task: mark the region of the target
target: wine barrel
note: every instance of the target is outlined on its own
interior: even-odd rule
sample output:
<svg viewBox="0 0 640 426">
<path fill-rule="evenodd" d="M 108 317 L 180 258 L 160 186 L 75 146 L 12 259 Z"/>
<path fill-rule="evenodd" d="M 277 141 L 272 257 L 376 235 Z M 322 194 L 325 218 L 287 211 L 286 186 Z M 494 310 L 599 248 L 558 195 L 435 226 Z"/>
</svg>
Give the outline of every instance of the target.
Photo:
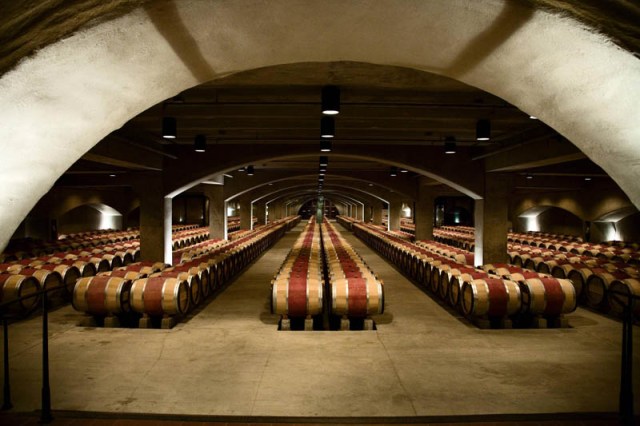
<svg viewBox="0 0 640 426">
<path fill-rule="evenodd" d="M 111 271 L 101 272 L 96 275 L 99 276 L 117 277 L 132 281 L 132 282 L 138 279 L 145 278 L 147 277 L 147 275 L 138 271 L 118 270 L 114 270 L 116 271 Z"/>
<path fill-rule="evenodd" d="M 622 316 L 629 302 L 628 297 L 616 294 L 616 292 L 640 297 L 640 279 L 632 278 L 625 279 L 612 281 L 609 287 L 609 294 L 608 298 L 611 309 L 611 313 L 618 316 Z M 634 316 L 638 318 L 640 315 L 640 299 L 633 299 L 631 303 L 631 308 Z"/>
<path fill-rule="evenodd" d="M 475 268 L 466 266 L 456 265 L 458 266 L 453 266 L 447 271 L 443 270 L 440 277 L 439 294 L 443 299 L 449 301 L 449 294 L 451 290 L 451 281 L 453 277 L 458 276 L 465 273 L 469 274 L 470 273 L 478 272 Z"/>
<path fill-rule="evenodd" d="M 292 277 L 294 278 L 282 278 L 277 280 L 272 283 L 271 311 L 275 314 L 286 315 L 292 317 L 305 317 L 309 315 L 316 315 L 321 313 L 323 309 L 323 282 L 318 278 Z"/>
<path fill-rule="evenodd" d="M 523 312 L 535 315 L 557 316 L 575 311 L 577 303 L 576 291 L 571 281 L 564 279 L 558 279 L 550 277 L 544 277 L 542 278 L 531 278 L 520 283 L 522 294 L 522 302 Z"/>
<path fill-rule="evenodd" d="M 131 304 L 134 311 L 152 316 L 175 315 L 183 315 L 189 310 L 189 291 L 188 284 L 183 280 L 175 278 L 157 277 L 145 278 L 134 281 L 131 288 Z"/>
<path fill-rule="evenodd" d="M 131 280 L 119 277 L 115 277 L 104 275 L 97 275 L 99 276 L 80 278 L 77 282 L 74 288 L 72 300 L 72 306 L 79 311 L 98 316 L 104 316 L 112 314 L 121 314 L 130 312 L 131 308 L 130 304 Z"/>
<path fill-rule="evenodd" d="M 77 280 L 82 277 L 80 271 L 76 266 L 63 264 L 44 264 L 36 269 L 44 269 L 56 272 L 60 274 L 65 285 L 65 297 L 71 297 Z"/>
<path fill-rule="evenodd" d="M 202 302 L 203 298 L 200 277 L 196 274 L 191 274 L 190 272 L 180 271 L 163 271 L 150 275 L 150 277 L 167 277 L 176 278 L 187 282 L 189 290 L 189 302 L 192 307 L 196 307 Z"/>
<path fill-rule="evenodd" d="M 19 263 L 6 263 L 0 265 L 0 273 L 12 273 L 17 274 L 21 271 L 20 270 L 26 267 L 26 265 L 23 265 Z"/>
<path fill-rule="evenodd" d="M 555 278 L 567 279 L 567 273 L 574 268 L 573 264 L 569 262 L 565 262 L 567 263 L 559 263 L 551 267 L 551 275 Z"/>
<path fill-rule="evenodd" d="M 362 278 L 351 278 L 349 279 L 338 279 L 331 282 L 332 313 L 336 315 L 354 317 L 365 317 L 369 315 L 382 314 L 384 310 L 384 289 L 382 283 L 376 280 L 369 280 Z"/>
<path fill-rule="evenodd" d="M 620 271 L 610 272 L 606 272 L 599 270 L 594 270 L 593 274 L 589 275 L 586 281 L 585 295 L 585 299 L 588 305 L 592 307 L 601 307 L 605 308 L 608 307 L 607 300 L 607 292 L 611 283 L 615 280 L 622 280 L 632 278 L 630 275 Z"/>
<path fill-rule="evenodd" d="M 34 294 L 40 290 L 40 282 L 34 277 L 16 274 L 0 273 L 0 302 L 6 302 Z M 32 297 L 13 304 L 7 307 L 8 312 L 22 315 L 26 315 L 33 311 L 38 306 L 39 296 Z"/>
<path fill-rule="evenodd" d="M 62 288 L 64 282 L 61 274 L 53 270 L 29 268 L 24 268 L 20 271 L 20 275 L 32 276 L 38 280 L 42 289 L 51 289 L 57 287 L 62 287 L 58 290 L 51 291 L 47 293 L 47 298 L 51 300 L 63 298 L 66 290 Z"/>
<path fill-rule="evenodd" d="M 505 280 L 497 278 L 486 278 L 482 279 L 477 279 L 470 282 L 465 282 L 462 288 L 461 299 L 462 312 L 468 317 L 481 317 L 485 316 L 498 318 L 513 315 L 519 312 L 521 308 L 521 301 L 520 290 L 517 283 L 509 280 Z"/>
<path fill-rule="evenodd" d="M 197 275 L 200 281 L 200 284 L 202 296 L 203 299 L 207 299 L 214 289 L 212 284 L 210 281 L 209 267 L 207 263 L 201 262 L 195 262 L 191 261 L 193 262 L 166 269 L 172 271 L 187 272 L 193 275 Z"/>
<path fill-rule="evenodd" d="M 483 271 L 476 271 L 472 272 L 468 272 L 458 275 L 453 275 L 450 279 L 450 286 L 448 296 L 448 300 L 450 304 L 454 307 L 460 308 L 460 297 L 462 290 L 462 288 L 465 282 L 470 282 L 476 279 L 483 279 L 489 277 L 487 273 Z"/>
</svg>

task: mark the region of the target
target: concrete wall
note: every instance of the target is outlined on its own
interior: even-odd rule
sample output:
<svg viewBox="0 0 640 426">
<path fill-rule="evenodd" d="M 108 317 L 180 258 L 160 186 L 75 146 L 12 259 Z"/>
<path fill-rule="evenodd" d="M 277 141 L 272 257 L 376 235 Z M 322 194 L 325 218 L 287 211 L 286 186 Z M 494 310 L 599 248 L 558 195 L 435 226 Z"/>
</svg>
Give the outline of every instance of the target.
<svg viewBox="0 0 640 426">
<path fill-rule="evenodd" d="M 95 208 L 87 205 L 83 205 L 72 210 L 59 217 L 57 221 L 58 234 L 67 234 L 100 229 L 122 229 L 123 221 L 123 216 L 107 216 Z"/>
</svg>

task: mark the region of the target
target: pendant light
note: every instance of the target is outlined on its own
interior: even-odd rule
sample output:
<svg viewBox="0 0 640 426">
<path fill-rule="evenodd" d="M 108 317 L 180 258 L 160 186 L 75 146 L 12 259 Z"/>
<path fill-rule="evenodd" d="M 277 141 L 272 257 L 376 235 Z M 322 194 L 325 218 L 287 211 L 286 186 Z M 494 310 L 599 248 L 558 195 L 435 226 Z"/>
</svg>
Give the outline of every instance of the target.
<svg viewBox="0 0 640 426">
<path fill-rule="evenodd" d="M 336 115 L 340 113 L 340 91 L 339 87 L 335 86 L 324 86 L 322 89 L 322 113 L 325 115 Z"/>
<path fill-rule="evenodd" d="M 202 134 L 199 134 L 195 136 L 194 143 L 194 150 L 201 153 L 206 151 L 206 147 L 207 143 L 206 135 Z"/>
<path fill-rule="evenodd" d="M 477 121 L 476 130 L 476 140 L 481 141 L 485 141 L 490 140 L 491 136 L 491 122 L 487 119 L 481 119 Z"/>
<path fill-rule="evenodd" d="M 246 167 L 246 171 L 248 176 L 253 176 L 254 174 L 254 166 L 252 165 L 250 165 Z"/>
<path fill-rule="evenodd" d="M 332 148 L 332 145 L 331 140 L 326 140 L 326 139 L 320 141 L 320 151 L 323 152 L 331 152 Z"/>
<path fill-rule="evenodd" d="M 177 123 L 175 118 L 167 116 L 162 118 L 162 137 L 166 139 L 175 139 L 177 136 Z"/>
<path fill-rule="evenodd" d="M 455 137 L 450 136 L 445 138 L 445 142 L 444 146 L 445 154 L 455 154 L 457 146 L 456 145 L 456 141 Z"/>
<path fill-rule="evenodd" d="M 335 119 L 331 116 L 322 116 L 320 125 L 321 135 L 322 138 L 333 138 L 335 135 Z"/>
</svg>

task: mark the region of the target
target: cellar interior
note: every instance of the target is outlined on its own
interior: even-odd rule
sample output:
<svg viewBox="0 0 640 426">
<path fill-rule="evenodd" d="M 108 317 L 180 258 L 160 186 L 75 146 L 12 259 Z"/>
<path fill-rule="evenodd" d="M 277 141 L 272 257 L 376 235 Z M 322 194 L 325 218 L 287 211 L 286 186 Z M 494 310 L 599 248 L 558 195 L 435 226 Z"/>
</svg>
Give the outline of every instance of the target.
<svg viewBox="0 0 640 426">
<path fill-rule="evenodd" d="M 640 167 L 638 6 L 621 4 L 611 8 L 537 1 L 426 2 L 422 4 L 331 2 L 321 5 L 300 2 L 122 1 L 108 5 L 78 0 L 64 6 L 20 2 L 8 7 L 0 32 L 8 40 L 0 66 L 0 102 L 8 117 L 0 128 L 3 137 L 0 278 L 3 283 L 2 314 L 8 318 L 8 350 L 12 408 L 0 412 L 0 423 L 31 424 L 42 414 L 42 308 L 13 303 L 9 286 L 47 287 L 43 279 L 59 274 L 61 290 L 48 294 L 48 347 L 53 423 L 91 419 L 234 423 L 522 423 L 631 424 L 640 406 L 629 393 L 640 395 L 638 322 L 640 302 Z M 613 288 L 637 295 L 639 300 L 625 306 Z M 117 307 L 109 306 L 110 283 L 119 283 Z M 163 292 L 152 312 L 150 289 Z M 105 303 L 96 311 L 96 296 Z"/>
</svg>

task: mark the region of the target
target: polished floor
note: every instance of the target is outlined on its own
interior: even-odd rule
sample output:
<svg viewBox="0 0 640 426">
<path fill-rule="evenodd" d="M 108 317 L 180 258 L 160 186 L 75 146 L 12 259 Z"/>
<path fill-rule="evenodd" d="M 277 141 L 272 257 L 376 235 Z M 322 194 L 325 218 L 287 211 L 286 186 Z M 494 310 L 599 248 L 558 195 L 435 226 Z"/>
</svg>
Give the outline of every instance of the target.
<svg viewBox="0 0 640 426">
<path fill-rule="evenodd" d="M 134 424 L 112 419 L 150 412 L 159 417 L 147 420 L 153 424 L 262 422 L 266 424 L 303 422 L 332 423 L 387 423 L 549 424 L 564 419 L 569 424 L 609 424 L 617 411 L 620 369 L 621 323 L 581 308 L 569 317 L 571 328 L 527 330 L 480 330 L 438 304 L 340 226 L 347 238 L 385 283 L 386 312 L 376 318 L 377 331 L 277 331 L 278 318 L 269 312 L 269 282 L 303 227 L 299 225 L 254 263 L 221 294 L 171 330 L 85 328 L 76 325 L 82 316 L 67 305 L 50 314 L 50 342 L 52 407 L 72 424 L 89 424 L 76 416 L 85 412 L 94 424 Z M 9 417 L 0 415 L 0 425 L 11 419 L 34 420 L 33 415 L 21 416 L 39 409 L 41 386 L 41 356 L 40 317 L 10 325 L 10 354 L 13 409 Z M 635 330 L 635 395 L 640 395 L 640 334 Z"/>
</svg>

